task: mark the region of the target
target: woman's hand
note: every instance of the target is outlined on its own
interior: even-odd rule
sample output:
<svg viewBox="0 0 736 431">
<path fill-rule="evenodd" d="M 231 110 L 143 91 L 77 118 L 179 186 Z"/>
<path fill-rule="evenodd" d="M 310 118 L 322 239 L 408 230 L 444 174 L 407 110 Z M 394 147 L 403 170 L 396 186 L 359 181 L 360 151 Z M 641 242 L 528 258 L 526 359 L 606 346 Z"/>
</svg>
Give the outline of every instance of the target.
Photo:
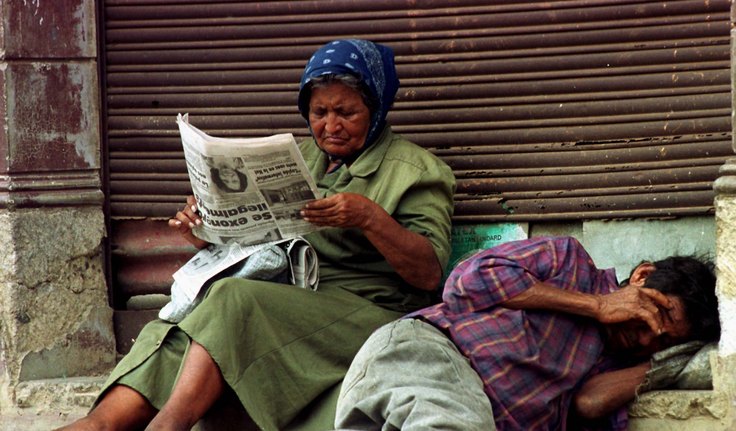
<svg viewBox="0 0 736 431">
<path fill-rule="evenodd" d="M 359 194 L 353 193 L 339 193 L 328 197 L 309 202 L 301 212 L 302 217 L 307 221 L 319 226 L 324 226 L 344 228 L 352 228 L 367 229 L 372 220 L 375 220 L 375 212 L 381 209 L 378 205 L 369 199 Z"/>
<path fill-rule="evenodd" d="M 361 229 L 364 235 L 401 277 L 409 284 L 419 289 L 431 291 L 437 288 L 442 276 L 442 269 L 430 241 L 425 237 L 403 227 L 379 205 L 363 195 L 352 193 L 339 193 L 329 197 L 309 202 L 301 212 L 302 217 L 307 221 L 320 226 Z"/>
<path fill-rule="evenodd" d="M 605 324 L 626 322 L 632 320 L 637 320 L 645 322 L 655 334 L 660 333 L 663 327 L 663 322 L 660 307 L 670 309 L 674 306 L 666 296 L 657 290 L 629 285 L 610 294 L 597 296 L 599 305 L 596 319 L 600 322 Z"/>
<path fill-rule="evenodd" d="M 206 247 L 209 243 L 196 237 L 191 231 L 194 227 L 202 224 L 202 221 L 197 212 L 196 200 L 194 196 L 192 195 L 187 197 L 187 204 L 182 210 L 177 212 L 174 218 L 168 220 L 168 226 L 176 230 L 189 242 L 199 249 Z"/>
</svg>

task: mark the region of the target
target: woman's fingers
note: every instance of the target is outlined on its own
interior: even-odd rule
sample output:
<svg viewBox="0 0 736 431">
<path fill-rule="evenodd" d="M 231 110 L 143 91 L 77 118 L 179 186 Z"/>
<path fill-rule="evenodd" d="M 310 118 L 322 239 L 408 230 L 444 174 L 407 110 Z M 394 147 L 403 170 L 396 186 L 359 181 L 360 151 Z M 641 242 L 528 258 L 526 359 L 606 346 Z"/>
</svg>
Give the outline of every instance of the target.
<svg viewBox="0 0 736 431">
<path fill-rule="evenodd" d="M 182 223 L 178 218 L 173 218 L 168 220 L 168 226 L 172 228 L 179 229 L 181 228 L 183 224 Z"/>
<path fill-rule="evenodd" d="M 178 229 L 181 233 L 185 234 L 196 226 L 202 224 L 202 221 L 199 215 L 196 203 L 196 199 L 191 195 L 187 197 L 187 204 L 179 211 L 176 214 L 172 219 L 169 219 L 168 224 L 170 227 Z"/>
<path fill-rule="evenodd" d="M 208 245 L 209 243 L 196 237 L 192 231 L 193 228 L 203 223 L 199 215 L 198 210 L 194 196 L 188 196 L 187 203 L 181 210 L 176 213 L 174 217 L 168 220 L 168 226 L 177 230 L 183 237 L 186 240 L 196 247 L 200 249 Z"/>
<path fill-rule="evenodd" d="M 329 197 L 309 202 L 301 212 L 302 217 L 306 220 L 317 225 L 348 228 L 356 227 L 361 228 L 365 225 L 366 217 L 370 216 L 370 206 L 373 202 L 363 196 L 350 193 L 340 193 Z"/>
</svg>

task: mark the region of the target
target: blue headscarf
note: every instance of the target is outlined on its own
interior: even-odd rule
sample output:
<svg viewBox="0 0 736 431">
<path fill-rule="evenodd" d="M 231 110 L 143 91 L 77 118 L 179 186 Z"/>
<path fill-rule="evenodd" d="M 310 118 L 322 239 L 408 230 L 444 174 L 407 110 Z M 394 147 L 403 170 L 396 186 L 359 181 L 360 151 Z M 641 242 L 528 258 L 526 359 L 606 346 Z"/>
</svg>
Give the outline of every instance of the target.
<svg viewBox="0 0 736 431">
<path fill-rule="evenodd" d="M 318 49 L 308 61 L 301 79 L 298 105 L 301 115 L 308 120 L 311 92 L 308 84 L 310 80 L 316 77 L 329 74 L 340 75 L 352 75 L 361 81 L 377 105 L 371 113 L 370 124 L 363 150 L 352 156 L 351 160 L 356 159 L 357 155 L 376 141 L 386 126 L 386 118 L 399 87 L 399 81 L 396 71 L 393 52 L 391 48 L 365 40 L 353 39 L 331 41 Z"/>
</svg>

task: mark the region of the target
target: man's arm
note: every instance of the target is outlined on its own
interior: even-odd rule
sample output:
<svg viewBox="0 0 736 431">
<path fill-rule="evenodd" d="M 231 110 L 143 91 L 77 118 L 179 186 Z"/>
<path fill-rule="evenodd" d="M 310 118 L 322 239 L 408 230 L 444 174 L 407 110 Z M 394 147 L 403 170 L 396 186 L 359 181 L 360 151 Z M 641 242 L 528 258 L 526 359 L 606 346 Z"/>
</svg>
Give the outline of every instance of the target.
<svg viewBox="0 0 736 431">
<path fill-rule="evenodd" d="M 602 323 L 617 323 L 632 320 L 640 320 L 646 322 L 655 333 L 661 333 L 663 326 L 662 317 L 658 307 L 672 308 L 672 304 L 668 298 L 656 290 L 629 285 L 610 294 L 596 295 L 561 289 L 543 282 L 538 282 L 525 291 L 503 302 L 502 306 L 513 309 L 541 309 L 578 315 L 592 318 Z"/>
<path fill-rule="evenodd" d="M 635 398 L 637 388 L 644 380 L 647 372 L 650 368 L 650 363 L 646 362 L 635 366 L 599 374 L 586 381 L 573 399 L 573 407 L 577 415 L 585 419 L 597 419 L 610 414 Z"/>
<path fill-rule="evenodd" d="M 591 275 L 596 272 L 590 257 L 577 240 L 571 237 L 541 237 L 515 241 L 511 241 L 483 251 L 459 263 L 448 277 L 443 294 L 443 300 L 451 312 L 458 314 L 473 313 L 497 307 L 527 290 L 540 281 L 556 278 L 565 285 L 554 285 L 562 290 L 590 292 L 601 286 L 594 285 Z"/>
</svg>

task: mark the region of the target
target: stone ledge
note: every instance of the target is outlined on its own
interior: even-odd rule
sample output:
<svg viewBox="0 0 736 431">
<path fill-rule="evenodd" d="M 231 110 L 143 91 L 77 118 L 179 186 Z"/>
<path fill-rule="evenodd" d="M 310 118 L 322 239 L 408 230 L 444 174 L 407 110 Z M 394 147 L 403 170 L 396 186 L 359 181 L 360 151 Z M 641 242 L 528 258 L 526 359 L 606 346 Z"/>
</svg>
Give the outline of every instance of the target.
<svg viewBox="0 0 736 431">
<path fill-rule="evenodd" d="M 694 418 L 686 420 L 669 419 L 663 418 L 658 419 L 642 418 L 632 418 L 629 422 L 628 431 L 734 431 L 734 424 L 728 424 L 726 420 L 719 420 L 704 418 Z"/>
<path fill-rule="evenodd" d="M 91 406 L 105 381 L 105 377 L 99 376 L 81 377 L 37 380 L 21 382 L 15 387 L 15 401 L 20 411 L 32 411 L 39 414 L 52 413 L 50 414 L 75 412 L 79 410 L 85 411 Z"/>
<path fill-rule="evenodd" d="M 11 412 L 3 412 L 0 416 L 0 423 L 3 431 L 47 431 L 55 429 L 68 424 L 81 417 L 86 413 L 86 409 L 79 409 L 79 411 L 66 413 L 34 413 L 29 411 L 19 410 Z"/>
<path fill-rule="evenodd" d="M 16 386 L 16 408 L 0 410 L 0 431 L 49 431 L 70 423 L 86 415 L 107 378 L 103 376 L 55 379 L 47 379 L 22 382 Z M 258 429 L 242 409 L 226 402 L 215 406 L 207 416 L 207 420 L 198 422 L 192 431 L 220 431 L 226 429 L 234 429 L 246 431 Z"/>
<path fill-rule="evenodd" d="M 734 430 L 733 418 L 729 417 L 730 402 L 725 393 L 708 390 L 670 390 L 666 391 L 654 391 L 643 394 L 629 406 L 629 431 L 730 431 Z"/>
<path fill-rule="evenodd" d="M 705 419 L 722 420 L 727 418 L 729 411 L 729 400 L 725 394 L 707 390 L 672 390 L 668 391 L 654 391 L 643 394 L 629 406 L 629 416 L 633 419 L 639 418 L 644 419 L 672 419 L 684 421 L 700 418 Z"/>
<path fill-rule="evenodd" d="M 81 377 L 37 380 L 21 382 L 15 387 L 15 395 L 16 407 L 0 411 L 0 422 L 3 431 L 30 431 L 41 430 L 48 431 L 69 423 L 85 415 L 95 399 L 105 381 L 105 377 L 104 376 Z"/>
</svg>

